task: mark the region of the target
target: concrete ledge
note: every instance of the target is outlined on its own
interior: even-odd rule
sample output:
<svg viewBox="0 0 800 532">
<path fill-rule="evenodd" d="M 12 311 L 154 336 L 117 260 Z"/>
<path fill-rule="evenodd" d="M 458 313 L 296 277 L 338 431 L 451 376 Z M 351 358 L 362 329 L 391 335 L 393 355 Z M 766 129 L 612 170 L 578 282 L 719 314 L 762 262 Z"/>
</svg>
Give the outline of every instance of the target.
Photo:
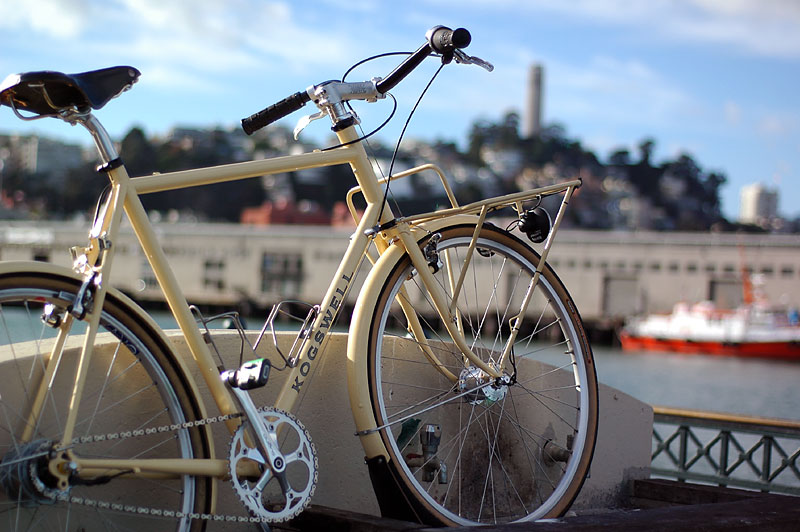
<svg viewBox="0 0 800 532">
<path fill-rule="evenodd" d="M 346 333 L 334 333 L 316 370 L 311 386 L 305 386 L 306 394 L 296 414 L 309 431 L 319 456 L 319 480 L 313 504 L 377 516 L 380 512 L 371 486 L 360 443 L 354 435 L 355 430 L 346 385 Z M 649 478 L 653 414 L 652 407 L 622 392 L 601 384 L 599 391 L 600 412 L 598 438 L 590 475 L 572 508 L 576 511 L 597 508 L 622 507 L 626 505 L 631 480 Z M 226 363 L 232 368 L 238 363 L 238 337 L 234 331 L 213 331 L 214 337 Z M 286 373 L 273 372 L 268 387 L 252 392 L 256 405 L 272 404 Z M 227 452 L 230 436 L 219 427 L 214 430 L 218 453 Z M 170 337 L 179 353 L 189 356 L 187 347 L 178 332 L 170 332 Z M 266 337 L 259 347 L 259 356 L 275 357 L 271 341 Z M 280 348 L 287 351 L 295 337 L 295 333 L 278 333 Z M 234 496 L 227 501 L 224 486 L 221 492 L 220 511 L 227 511 L 226 504 L 239 504 Z M 205 395 L 206 406 L 211 407 L 211 399 Z"/>
<path fill-rule="evenodd" d="M 363 458 L 363 451 L 355 433 L 346 384 L 346 333 L 335 333 L 315 369 L 314 382 L 305 384 L 300 405 L 295 413 L 309 431 L 317 449 L 319 460 L 319 480 L 313 504 L 374 516 L 379 516 L 379 510 Z M 618 507 L 624 505 L 630 480 L 648 478 L 653 416 L 651 407 L 616 390 L 600 385 L 600 411 L 598 440 L 590 475 L 573 507 L 575 511 L 597 508 Z M 214 331 L 213 336 L 226 367 L 238 367 L 241 341 L 235 331 Z M 256 405 L 272 404 L 288 372 L 273 371 L 269 385 L 252 393 Z M 219 513 L 243 515 L 242 507 L 231 487 L 221 482 L 217 509 Z M 212 426 L 217 457 L 228 457 L 231 437 L 222 423 Z M 182 336 L 173 330 L 167 333 L 180 356 L 191 358 Z M 203 392 L 203 399 L 212 417 L 218 413 L 207 393 L 199 374 L 195 371 L 194 377 Z M 276 358 L 271 340 L 265 337 L 256 355 Z M 281 348 L 288 351 L 296 333 L 281 333 L 278 339 Z M 62 362 L 62 370 L 71 371 L 76 357 L 67 355 Z M 242 529 L 233 525 L 211 523 L 209 530 L 225 530 Z M 146 409 L 132 401 L 130 416 L 140 415 Z M 8 361 L 0 360 L 0 371 L 4 371 L 3 367 Z M 22 348 L 17 353 L 18 359 L 25 356 Z M 6 387 L 3 392 L 13 393 Z M 117 341 L 109 335 L 109 340 Z"/>
</svg>

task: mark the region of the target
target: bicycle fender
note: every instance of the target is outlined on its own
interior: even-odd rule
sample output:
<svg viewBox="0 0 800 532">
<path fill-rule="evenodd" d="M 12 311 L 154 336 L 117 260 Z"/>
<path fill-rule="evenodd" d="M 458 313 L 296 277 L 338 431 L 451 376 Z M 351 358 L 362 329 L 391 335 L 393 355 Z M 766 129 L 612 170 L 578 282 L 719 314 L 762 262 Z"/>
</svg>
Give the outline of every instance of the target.
<svg viewBox="0 0 800 532">
<path fill-rule="evenodd" d="M 136 303 L 117 289 L 108 286 L 106 297 L 110 297 L 133 314 L 135 318 L 154 334 L 166 352 L 170 353 L 177 366 L 177 370 L 190 388 L 197 402 L 202 418 L 208 418 L 207 410 L 195 380 L 182 357 L 178 356 L 172 347 L 172 343 L 152 318 Z M 65 278 L 80 283 L 84 280 L 77 274 L 68 268 L 48 263 L 35 261 L 0 261 L 0 275 L 15 274 L 31 274 L 45 276 L 53 278 Z M 209 437 L 205 439 L 212 456 L 215 456 L 213 438 Z"/>
<path fill-rule="evenodd" d="M 375 307 L 380 292 L 388 276 L 405 252 L 399 245 L 392 245 L 384 252 L 368 274 L 355 305 L 349 330 L 347 352 L 347 369 L 349 396 L 357 432 L 363 446 L 367 460 L 381 456 L 388 461 L 388 455 L 379 433 L 375 430 L 377 425 L 373 411 L 368 378 L 368 362 L 367 357 L 370 328 L 372 324 L 372 312 Z M 477 223 L 478 216 L 460 215 L 423 223 L 412 230 L 418 241 L 432 233 L 452 226 Z"/>
</svg>

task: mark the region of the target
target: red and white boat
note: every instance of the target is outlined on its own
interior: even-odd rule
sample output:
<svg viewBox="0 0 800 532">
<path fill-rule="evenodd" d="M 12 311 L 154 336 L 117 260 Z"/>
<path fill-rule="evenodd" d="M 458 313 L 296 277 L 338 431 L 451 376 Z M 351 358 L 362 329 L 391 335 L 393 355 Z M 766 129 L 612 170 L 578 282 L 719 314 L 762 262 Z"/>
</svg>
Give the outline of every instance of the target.
<svg viewBox="0 0 800 532">
<path fill-rule="evenodd" d="M 672 313 L 667 315 L 650 315 L 629 320 L 619 333 L 623 350 L 669 351 L 724 356 L 735 356 L 800 360 L 800 329 L 796 310 L 772 310 L 763 298 L 753 297 L 749 281 L 745 279 L 745 302 L 741 307 L 731 310 L 719 310 L 710 302 L 703 302 L 692 305 L 680 303 L 675 306 Z"/>
</svg>

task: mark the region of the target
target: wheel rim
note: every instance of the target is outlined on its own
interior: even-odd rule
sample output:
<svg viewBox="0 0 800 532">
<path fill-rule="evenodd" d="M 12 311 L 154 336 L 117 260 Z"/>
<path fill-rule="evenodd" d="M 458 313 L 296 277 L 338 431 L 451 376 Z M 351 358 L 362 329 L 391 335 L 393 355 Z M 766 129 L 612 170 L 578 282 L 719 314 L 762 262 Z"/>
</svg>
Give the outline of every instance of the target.
<svg viewBox="0 0 800 532">
<path fill-rule="evenodd" d="M 152 351 L 145 342 L 135 336 L 124 322 L 105 311 L 101 318 L 102 339 L 107 343 L 92 357 L 89 380 L 80 407 L 74 437 L 105 434 L 179 423 L 187 421 L 176 392 Z M 34 392 L 31 383 L 38 382 L 45 366 L 44 357 L 54 342 L 55 330 L 42 323 L 39 317 L 46 304 L 53 304 L 62 309 L 68 307 L 67 292 L 36 287 L 0 290 L 0 362 L 5 368 L 6 383 L 0 383 L 0 457 L 12 457 L 25 444 L 20 439 L 28 401 Z M 7 530 L 68 530 L 100 521 L 113 522 L 114 529 L 141 529 L 141 520 L 130 513 L 111 512 L 103 518 L 99 510 L 68 502 L 50 504 L 30 496 L 30 489 L 19 489 L 19 485 L 31 485 L 31 473 L 15 473 L 9 478 L 10 467 L 3 468 L 6 478 L 0 489 L 0 521 Z M 181 479 L 162 481 L 154 479 L 120 479 L 92 486 L 70 482 L 69 497 L 134 506 L 154 507 L 187 513 L 193 512 L 196 491 L 195 480 L 187 476 Z M 72 451 L 85 458 L 152 458 L 165 456 L 190 458 L 195 455 L 188 429 L 118 441 L 95 442 L 73 445 Z M 50 446 L 59 439 L 69 402 L 67 380 L 73 376 L 76 347 L 82 339 L 71 338 L 31 438 Z M 52 479 L 48 479 L 44 467 L 40 467 L 37 474 L 47 485 L 56 486 Z M 187 518 L 177 522 L 178 530 L 187 530 L 191 524 Z M 33 453 L 24 454 L 26 470 L 33 461 Z M 72 336 L 83 329 L 82 324 L 73 325 Z M 101 470 L 92 475 L 96 480 L 104 475 Z"/>
<path fill-rule="evenodd" d="M 519 335 L 515 349 L 518 382 L 498 389 L 503 393 L 486 394 L 492 385 L 454 400 L 456 396 L 480 385 L 475 369 L 463 366 L 447 341 L 436 349 L 438 358 L 462 379 L 454 383 L 437 374 L 420 355 L 420 349 L 400 350 L 389 343 L 376 342 L 376 338 L 392 337 L 390 329 L 402 321 L 394 299 L 403 284 L 409 293 L 419 290 L 419 281 L 402 282 L 411 272 L 408 263 L 390 276 L 391 289 L 379 305 L 379 317 L 373 327 L 373 394 L 379 424 L 391 423 L 382 434 L 403 480 L 442 521 L 461 524 L 516 521 L 539 518 L 561 512 L 574 496 L 588 466 L 584 450 L 593 449 L 594 428 L 590 428 L 590 392 L 594 392 L 593 375 L 588 375 L 580 337 L 557 290 L 543 275 L 536 291 L 547 296 L 533 299 L 527 316 L 537 318 L 536 334 Z M 462 292 L 464 299 L 458 306 L 468 342 L 486 361 L 495 356 L 506 335 L 501 325 L 491 332 L 490 321 L 508 322 L 516 303 L 513 297 L 499 303 L 502 293 L 512 294 L 526 285 L 535 267 L 532 259 L 506 244 L 482 238 L 472 260 L 472 269 L 484 275 L 469 273 Z M 439 246 L 442 268 L 436 277 L 444 279 L 447 263 L 443 250 L 449 249 L 455 263 L 463 261 L 470 237 L 443 238 Z M 439 430 L 442 438 L 434 456 L 425 453 L 419 434 Z M 434 325 L 423 319 L 424 329 L 432 342 L 444 338 Z M 536 406 L 547 423 L 529 421 L 531 406 Z M 549 330 L 548 336 L 559 330 L 560 339 L 544 342 L 536 339 Z M 569 432 L 572 459 L 559 455 L 568 444 Z M 414 306 L 418 310 L 430 303 L 421 297 Z M 439 478 L 442 461 L 450 478 Z M 575 353 L 576 365 L 569 354 L 557 355 L 558 350 Z M 470 318 L 468 308 L 481 309 Z M 569 364 L 557 361 L 569 357 Z"/>
</svg>

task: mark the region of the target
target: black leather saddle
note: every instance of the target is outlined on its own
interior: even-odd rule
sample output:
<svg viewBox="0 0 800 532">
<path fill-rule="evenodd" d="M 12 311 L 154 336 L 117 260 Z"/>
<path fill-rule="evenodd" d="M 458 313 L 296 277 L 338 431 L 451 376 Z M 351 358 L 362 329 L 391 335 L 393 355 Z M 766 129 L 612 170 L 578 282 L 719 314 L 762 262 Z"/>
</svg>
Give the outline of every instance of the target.
<svg viewBox="0 0 800 532">
<path fill-rule="evenodd" d="M 44 116 L 53 115 L 66 109 L 75 108 L 82 112 L 101 108 L 112 99 L 131 87 L 137 80 L 141 73 L 136 69 L 128 66 L 119 66 L 74 74 L 67 74 L 51 71 L 39 71 L 10 75 L 0 85 L 0 103 L 16 109 Z"/>
</svg>

